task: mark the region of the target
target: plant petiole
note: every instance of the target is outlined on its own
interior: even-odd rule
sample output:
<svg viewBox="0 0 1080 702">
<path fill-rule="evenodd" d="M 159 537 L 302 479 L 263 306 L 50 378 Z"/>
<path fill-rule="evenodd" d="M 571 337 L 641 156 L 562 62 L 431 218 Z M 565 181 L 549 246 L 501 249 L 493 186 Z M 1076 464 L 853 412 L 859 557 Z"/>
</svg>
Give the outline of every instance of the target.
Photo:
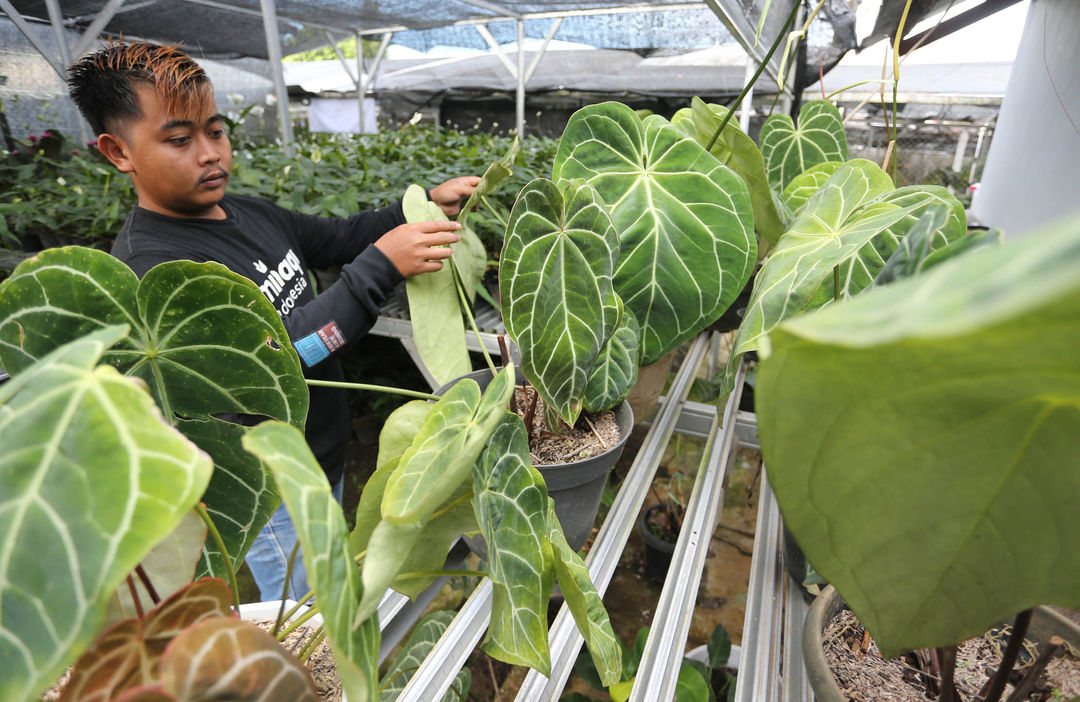
<svg viewBox="0 0 1080 702">
<path fill-rule="evenodd" d="M 239 588 L 234 568 L 228 551 L 219 530 L 210 517 L 203 502 L 199 502 L 195 505 L 194 509 L 206 525 L 210 535 L 223 560 L 230 588 L 232 590 L 234 611 L 239 611 Z"/>
<path fill-rule="evenodd" d="M 437 401 L 440 397 L 430 393 L 426 393 L 398 388 L 368 384 L 354 383 L 342 381 L 329 381 L 306 379 L 304 380 L 309 386 L 318 387 L 331 387 L 355 390 L 362 390 L 395 394 L 419 399 Z"/>
</svg>

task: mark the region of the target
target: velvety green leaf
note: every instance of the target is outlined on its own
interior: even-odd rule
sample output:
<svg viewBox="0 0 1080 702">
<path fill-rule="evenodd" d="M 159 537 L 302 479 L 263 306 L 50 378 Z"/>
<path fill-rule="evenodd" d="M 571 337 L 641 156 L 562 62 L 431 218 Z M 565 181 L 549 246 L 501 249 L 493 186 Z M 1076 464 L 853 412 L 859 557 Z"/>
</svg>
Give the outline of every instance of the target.
<svg viewBox="0 0 1080 702">
<path fill-rule="evenodd" d="M 394 702 L 412 677 L 416 670 L 428 655 L 454 618 L 454 612 L 442 610 L 425 616 L 416 626 L 402 647 L 401 652 L 384 675 L 384 681 L 379 698 L 380 702 Z M 471 682 L 471 672 L 467 667 L 459 671 L 450 688 L 441 699 L 445 702 L 465 702 L 468 698 Z"/>
<path fill-rule="evenodd" d="M 402 457 L 398 468 L 388 481 L 382 501 L 382 518 L 402 524 L 425 521 L 469 475 L 473 465 L 508 406 L 514 387 L 514 369 L 510 366 L 500 371 L 487 387 L 482 396 L 475 381 L 467 379 L 458 382 L 435 403 L 412 444 Z"/>
<path fill-rule="evenodd" d="M 212 700 L 229 700 L 237 702 L 255 702 L 259 700 L 287 700 L 299 702 L 318 702 L 318 694 L 308 669 L 276 641 L 269 633 L 250 623 L 234 618 L 214 618 L 202 622 L 177 637 L 161 662 L 162 682 L 164 688 L 182 702 L 208 702 Z"/>
<path fill-rule="evenodd" d="M 212 414 L 235 413 L 274 417 L 303 428 L 307 412 L 308 394 L 297 357 L 275 309 L 252 282 L 216 263 L 169 262 L 153 268 L 140 282 L 125 264 L 101 251 L 76 247 L 47 250 L 22 264 L 0 288 L 0 366 L 12 373 L 60 344 L 112 323 L 129 324 L 129 332 L 104 359 L 125 374 L 143 378 L 168 420 L 177 423 L 198 445 L 215 452 L 214 488 L 204 499 L 230 550 L 237 563 L 267 518 L 269 505 L 276 499 L 263 477 L 263 466 L 238 448 L 238 431 L 216 421 L 178 422 L 179 418 L 209 420 Z M 234 481 L 249 481 L 238 493 Z M 204 564 L 203 572 L 222 572 Z"/>
<path fill-rule="evenodd" d="M 707 643 L 707 648 L 709 659 L 709 667 L 714 670 L 722 668 L 726 666 L 730 657 L 732 642 L 729 634 L 723 624 L 717 624 L 711 634 Z"/>
<path fill-rule="evenodd" d="M 185 513 L 177 527 L 156 545 L 139 564 L 143 569 L 158 594 L 174 593 L 193 580 L 206 538 L 208 529 L 196 510 L 192 509 Z M 124 582 L 118 587 L 109 600 L 105 624 L 107 628 L 137 614 L 128 584 Z M 153 600 L 139 577 L 132 577 L 143 608 L 149 607 Z"/>
<path fill-rule="evenodd" d="M 619 103 L 609 102 L 582 108 L 568 122 L 552 169 L 556 184 L 580 177 L 596 188 L 607 205 L 620 239 L 621 251 L 614 277 L 614 287 L 642 328 L 641 365 L 651 364 L 718 318 L 736 298 L 752 272 L 758 252 L 749 193 L 741 178 L 660 116 L 653 115 L 642 121 L 630 108 Z"/>
<path fill-rule="evenodd" d="M 429 372 L 441 384 L 472 371 L 472 367 L 465 341 L 465 329 L 453 269 L 445 262 L 442 269 L 408 278 L 406 284 L 414 344 Z M 423 189 L 417 185 L 410 185 L 401 201 L 406 222 L 443 221 L 447 218 L 439 206 L 428 200 Z"/>
<path fill-rule="evenodd" d="M 4 451 L 0 459 L 0 658 L 6 665 L 0 680 L 0 699 L 25 700 L 50 685 L 73 659 L 89 646 L 102 625 L 107 601 L 128 573 L 177 525 L 196 502 L 210 479 L 211 463 L 205 455 L 165 423 L 145 388 L 108 366 L 94 367 L 110 345 L 125 336 L 123 326 L 112 326 L 56 349 L 0 387 L 0 436 L 4 436 Z"/>
<path fill-rule="evenodd" d="M 794 215 L 799 213 L 800 209 L 809 199 L 843 164 L 838 161 L 826 161 L 813 166 L 792 179 L 783 191 L 782 197 L 788 211 Z"/>
<path fill-rule="evenodd" d="M 638 670 L 650 630 L 650 626 L 643 626 L 637 633 L 633 644 L 631 648 L 625 650 L 623 654 L 623 677 L 628 678 L 633 677 Z"/>
<path fill-rule="evenodd" d="M 272 470 L 300 540 L 309 582 L 317 600 L 344 689 L 350 700 L 370 702 L 377 696 L 377 662 L 381 634 L 376 616 L 354 624 L 354 616 L 362 594 L 361 575 L 350 554 L 347 527 L 340 507 L 333 496 L 324 474 L 299 431 L 279 422 L 267 422 L 256 427 L 243 438 L 244 446 L 262 459 Z"/>
<path fill-rule="evenodd" d="M 529 461 L 528 433 L 519 415 L 504 411 L 501 420 L 476 464 L 473 473 L 473 506 L 488 548 L 488 576 L 493 588 L 490 624 L 482 649 L 488 654 L 509 664 L 529 666 L 547 675 L 551 671 L 547 639 L 547 606 L 554 580 L 552 545 L 549 541 L 548 498 L 544 479 Z"/>
<path fill-rule="evenodd" d="M 457 218 L 458 223 L 465 227 L 468 219 L 472 212 L 480 203 L 482 199 L 492 194 L 505 179 L 512 175 L 512 168 L 520 147 L 519 137 L 515 136 L 508 150 L 498 161 L 491 163 L 481 178 L 480 182 L 461 210 Z"/>
<path fill-rule="evenodd" d="M 606 609 L 590 578 L 587 566 L 578 554 L 569 547 L 555 512 L 554 502 L 549 499 L 548 518 L 550 529 L 549 536 L 554 556 L 554 569 L 565 600 L 586 643 L 590 656 L 603 685 L 612 686 L 622 678 L 623 666 L 621 645 L 613 631 Z"/>
<path fill-rule="evenodd" d="M 735 339 L 732 357 L 734 363 L 746 351 L 758 348 L 761 339 L 782 320 L 805 310 L 825 279 L 832 276 L 834 268 L 853 256 L 873 237 L 905 216 L 907 211 L 895 205 L 881 205 L 872 213 L 865 211 L 854 216 L 860 207 L 877 199 L 893 188 L 888 175 L 872 162 L 856 158 L 839 169 L 806 204 L 801 214 L 771 253 L 757 275 L 749 304 Z"/>
<path fill-rule="evenodd" d="M 279 506 L 281 501 L 269 470 L 242 447 L 241 439 L 249 428 L 212 418 L 207 420 L 185 420 L 177 423 L 177 428 L 214 459 L 215 468 L 209 485 L 202 499 L 230 555 L 233 569 L 239 568 L 256 537 Z M 212 538 L 205 541 L 197 572 L 198 576 L 227 577 L 224 560 Z"/>
<path fill-rule="evenodd" d="M 771 353 L 760 365 L 756 399 L 764 455 L 786 524 L 818 571 L 834 584 L 889 657 L 914 648 L 951 645 L 1038 603 L 1080 607 L 1080 514 L 1074 502 L 1080 491 L 1080 472 L 1075 470 L 1076 437 L 1080 434 L 1080 276 L 1080 224 L 1075 220 L 1056 229 L 956 258 L 918 276 L 888 285 L 784 324 L 772 333 Z"/>
<path fill-rule="evenodd" d="M 689 666 L 681 666 L 676 685 L 676 702 L 708 702 L 710 698 L 708 683 L 699 671 Z"/>
<path fill-rule="evenodd" d="M 522 371 L 552 409 L 570 426 L 574 425 L 582 408 L 582 398 L 600 355 L 619 322 L 619 302 L 611 284 L 619 249 L 618 235 L 597 192 L 581 180 L 568 181 L 562 189 L 544 178 L 531 181 L 521 192 L 510 216 L 500 263 L 500 289 L 504 320 L 509 334 L 520 348 Z"/>
<path fill-rule="evenodd" d="M 144 620 L 129 617 L 104 633 L 90 650 L 83 654 L 73 667 L 70 678 L 60 698 L 61 702 L 78 702 L 82 700 L 111 700 L 120 693 L 131 688 L 155 684 L 159 677 L 159 663 L 166 649 L 183 631 L 201 621 L 215 617 L 231 617 L 232 593 L 222 580 L 207 578 L 187 585 L 172 594 L 147 613 Z"/>
<path fill-rule="evenodd" d="M 846 138 L 843 124 L 837 108 L 830 103 L 818 100 L 804 103 L 801 108 L 797 127 L 789 115 L 775 114 L 766 119 L 760 131 L 759 141 L 770 185 L 778 193 L 783 192 L 794 178 L 817 164 L 828 161 L 843 162 L 848 159 Z"/>
<path fill-rule="evenodd" d="M 872 284 L 874 279 L 922 214 L 932 207 L 945 208 L 946 220 L 930 232 L 929 243 L 931 251 L 942 248 L 965 235 L 967 227 L 963 205 L 946 189 L 939 186 L 918 185 L 901 188 L 888 192 L 853 216 L 859 217 L 877 210 L 884 204 L 900 206 L 908 210 L 908 214 L 881 231 L 859 249 L 857 255 L 849 258 L 839 265 L 840 298 L 851 297 Z M 809 306 L 810 310 L 831 303 L 836 297 L 832 276 L 828 276 Z"/>
<path fill-rule="evenodd" d="M 769 244 L 775 244 L 785 229 L 773 201 L 762 155 L 753 140 L 740 128 L 737 120 L 733 118 L 728 123 L 709 151 L 723 163 L 736 172 L 747 185 L 752 205 L 755 229 Z M 707 149 L 722 121 L 726 118 L 728 111 L 726 107 L 705 102 L 697 97 L 693 97 L 690 108 L 682 108 L 674 114 L 670 122 Z"/>
<path fill-rule="evenodd" d="M 619 325 L 601 351 L 596 364 L 586 386 L 583 400 L 585 411 L 595 413 L 610 409 L 625 400 L 637 381 L 639 366 L 639 347 L 640 328 L 631 311 L 623 309 L 622 300 L 617 298 L 621 312 Z"/>
</svg>

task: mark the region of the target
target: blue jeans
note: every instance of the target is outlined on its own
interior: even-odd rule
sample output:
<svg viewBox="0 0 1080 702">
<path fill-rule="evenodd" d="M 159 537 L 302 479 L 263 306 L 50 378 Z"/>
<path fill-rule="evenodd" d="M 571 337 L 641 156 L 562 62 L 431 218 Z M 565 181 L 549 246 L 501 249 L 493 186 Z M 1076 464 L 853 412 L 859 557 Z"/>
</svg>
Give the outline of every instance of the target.
<svg viewBox="0 0 1080 702">
<path fill-rule="evenodd" d="M 290 555 L 297 542 L 296 531 L 283 502 L 257 536 L 245 559 L 260 590 L 261 601 L 277 600 L 281 598 Z M 302 549 L 298 549 L 291 573 L 289 589 L 285 599 L 300 600 L 309 590 Z M 334 497 L 340 505 L 343 497 L 343 476 L 330 488 Z"/>
</svg>

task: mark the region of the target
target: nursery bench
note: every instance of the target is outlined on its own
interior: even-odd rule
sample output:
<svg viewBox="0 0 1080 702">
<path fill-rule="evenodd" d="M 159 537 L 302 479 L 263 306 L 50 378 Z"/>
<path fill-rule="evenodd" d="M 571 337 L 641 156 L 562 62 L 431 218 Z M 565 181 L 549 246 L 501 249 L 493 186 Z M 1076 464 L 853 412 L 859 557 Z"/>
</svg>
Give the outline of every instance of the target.
<svg viewBox="0 0 1080 702">
<path fill-rule="evenodd" d="M 669 440 L 676 432 L 706 438 L 706 456 L 698 473 L 669 571 L 673 575 L 664 584 L 644 651 L 631 701 L 672 700 L 712 531 L 721 515 L 726 472 L 739 445 L 758 448 L 755 414 L 737 410 L 744 377 L 742 371 L 722 413 L 714 406 L 685 400 L 698 369 L 707 356 L 715 367 L 715 356 L 709 356 L 710 334 L 703 333 L 693 340 L 667 395 L 662 398 L 651 425 L 587 557 L 590 574 L 601 596 L 606 591 Z M 736 693 L 738 702 L 808 702 L 811 698 L 801 658 L 801 628 L 807 605 L 783 567 L 780 514 L 763 473 Z M 398 698 L 400 702 L 439 701 L 484 634 L 491 608 L 492 584 L 485 578 L 464 604 L 444 634 Z M 556 701 L 568 681 L 583 640 L 566 605 L 559 611 L 550 630 L 551 676 L 529 670 L 516 698 L 517 702 Z M 437 384 L 426 371 L 412 343 L 408 314 L 395 299 L 385 307 L 372 333 L 399 339 L 434 388 Z M 469 349 L 478 351 L 482 342 L 490 354 L 498 351 L 497 334 L 505 332 L 497 311 L 482 302 L 476 311 L 480 337 L 468 331 Z"/>
</svg>

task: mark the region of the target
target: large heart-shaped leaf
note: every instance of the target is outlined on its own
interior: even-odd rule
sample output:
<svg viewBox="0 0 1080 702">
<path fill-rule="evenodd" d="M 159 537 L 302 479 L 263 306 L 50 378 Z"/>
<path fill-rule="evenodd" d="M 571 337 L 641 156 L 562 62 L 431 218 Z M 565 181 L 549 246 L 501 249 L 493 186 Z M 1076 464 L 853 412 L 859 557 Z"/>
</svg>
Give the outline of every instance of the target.
<svg viewBox="0 0 1080 702">
<path fill-rule="evenodd" d="M 433 407 L 422 425 L 413 443 L 401 458 L 398 468 L 388 480 L 382 502 L 382 518 L 401 524 L 425 521 L 468 476 L 476 459 L 502 417 L 514 388 L 514 369 L 511 365 L 500 371 L 488 386 L 482 396 L 476 381 L 463 379 L 448 390 Z"/>
<path fill-rule="evenodd" d="M 738 122 L 732 118 L 713 144 L 710 152 L 740 176 L 747 185 L 752 205 L 755 229 L 765 240 L 774 245 L 785 228 L 773 201 L 762 155 L 754 141 L 739 127 Z M 728 107 L 707 103 L 697 97 L 693 97 L 690 108 L 682 108 L 673 115 L 671 122 L 703 147 L 708 147 L 721 123 L 728 117 Z"/>
<path fill-rule="evenodd" d="M 255 702 L 259 700 L 286 700 L 298 702 L 317 702 L 319 696 L 309 671 L 271 635 L 253 624 L 234 618 L 213 618 L 195 625 L 176 638 L 161 662 L 162 686 L 180 702 L 210 702 L 214 700 L 232 700 L 238 702 Z"/>
<path fill-rule="evenodd" d="M 115 325 L 59 347 L 0 387 L 0 436 L 4 436 L 4 451 L 0 459 L 0 658 L 6 665 L 0 680 L 0 700 L 26 700 L 47 686 L 89 645 L 103 622 L 106 602 L 126 575 L 176 526 L 197 501 L 209 482 L 212 465 L 206 456 L 166 423 L 141 383 L 123 377 L 109 366 L 94 367 L 110 345 L 125 337 L 125 327 Z"/>
<path fill-rule="evenodd" d="M 440 270 L 411 277 L 405 281 L 414 343 L 429 372 L 441 384 L 473 371 L 465 341 L 465 330 L 454 271 L 447 261 Z M 428 200 L 423 189 L 417 185 L 410 185 L 402 200 L 402 208 L 407 222 L 442 221 L 447 219 L 440 207 Z M 455 258 L 468 258 L 467 253 L 457 256 L 464 242 L 459 242 L 454 251 Z"/>
<path fill-rule="evenodd" d="M 760 131 L 759 141 L 770 185 L 775 192 L 782 193 L 794 178 L 817 164 L 830 161 L 843 162 L 848 159 L 846 135 L 838 109 L 830 103 L 818 100 L 804 103 L 801 108 L 797 127 L 789 115 L 775 114 L 766 119 Z"/>
<path fill-rule="evenodd" d="M 232 617 L 232 595 L 227 585 L 219 579 L 209 578 L 185 585 L 146 614 L 145 619 L 130 618 L 119 623 L 101 636 L 93 648 L 82 655 L 74 666 L 60 702 L 73 702 L 96 700 L 111 700 L 125 690 L 157 683 L 159 676 L 159 663 L 168 646 L 187 628 L 210 617 Z"/>
<path fill-rule="evenodd" d="M 497 659 L 513 664 L 529 666 L 547 675 L 551 669 L 547 638 L 547 606 L 554 580 L 552 547 L 549 537 L 547 488 L 543 478 L 529 462 L 528 431 L 519 415 L 506 412 L 476 464 L 473 473 L 473 506 L 488 548 L 488 577 L 493 585 L 491 618 L 483 650 Z"/>
<path fill-rule="evenodd" d="M 579 177 L 595 187 L 608 207 L 620 238 L 621 251 L 614 278 L 615 291 L 634 314 L 642 329 L 642 366 L 652 363 L 719 317 L 735 299 L 751 275 L 757 251 L 749 193 L 741 178 L 660 116 L 651 116 L 642 121 L 627 105 L 611 102 L 581 108 L 568 122 L 553 165 L 553 178 L 558 185 Z"/>
<path fill-rule="evenodd" d="M 964 255 L 923 273 L 783 324 L 771 334 L 771 350 L 758 371 L 757 410 L 764 455 L 785 522 L 816 569 L 834 584 L 889 657 L 914 648 L 952 645 L 1038 603 L 1080 607 L 1080 510 L 1076 509 L 1080 472 L 1075 469 L 1080 422 L 1080 328 L 1080 221 L 1008 245 Z"/>
<path fill-rule="evenodd" d="M 394 702 L 455 617 L 453 612 L 443 610 L 432 613 L 421 619 L 402 647 L 401 652 L 384 675 L 384 681 L 379 698 L 380 702 Z M 471 671 L 466 667 L 459 671 L 450 688 L 442 698 L 442 702 L 467 702 L 471 685 Z"/>
<path fill-rule="evenodd" d="M 215 263 L 169 262 L 153 268 L 140 282 L 126 265 L 102 251 L 73 247 L 47 250 L 20 265 L 0 287 L 0 366 L 13 373 L 61 344 L 109 324 L 129 324 L 129 332 L 104 359 L 125 374 L 143 378 L 168 419 L 197 444 L 213 452 L 216 466 L 214 488 L 204 499 L 236 564 L 277 505 L 261 465 L 238 445 L 241 430 L 210 418 L 215 413 L 238 413 L 274 417 L 303 428 L 307 410 L 308 395 L 299 364 L 277 312 L 253 283 Z M 202 573 L 222 574 L 219 567 L 211 568 L 216 551 L 209 549 Z"/>
<path fill-rule="evenodd" d="M 353 562 L 346 523 L 340 506 L 334 498 L 324 473 L 305 442 L 303 434 L 291 426 L 278 422 L 265 422 L 249 432 L 243 439 L 244 446 L 263 460 L 272 471 L 299 537 L 310 586 L 315 594 L 344 689 L 350 700 L 370 702 L 377 697 L 377 661 L 380 642 L 380 632 L 377 617 L 370 617 L 354 626 L 354 616 L 362 594 L 360 570 Z"/>
<path fill-rule="evenodd" d="M 504 320 L 508 332 L 520 349 L 523 373 L 568 426 L 574 426 L 582 408 L 582 399 L 599 356 L 618 325 L 620 303 L 611 283 L 619 250 L 618 235 L 596 190 L 581 180 L 568 181 L 562 189 L 546 179 L 536 179 L 524 187 L 511 212 L 500 262 L 500 289 Z"/>
<path fill-rule="evenodd" d="M 587 566 L 579 555 L 569 547 L 555 512 L 554 502 L 549 499 L 548 516 L 550 542 L 552 546 L 554 570 L 565 600 L 586 643 L 592 662 L 603 686 L 612 686 L 621 679 L 623 670 L 621 643 L 614 633 L 603 602 L 590 578 Z"/>
<path fill-rule="evenodd" d="M 758 347 L 761 339 L 782 320 L 804 311 L 826 278 L 832 275 L 835 268 L 854 255 L 877 234 L 902 219 L 908 211 L 895 205 L 881 204 L 877 209 L 856 214 L 861 207 L 893 189 L 888 175 L 872 162 L 856 158 L 842 166 L 806 204 L 801 214 L 770 255 L 758 273 L 747 310 L 736 336 L 732 357 L 734 363 L 741 354 Z"/>
<path fill-rule="evenodd" d="M 640 328 L 632 312 L 623 308 L 621 299 L 617 298 L 621 312 L 620 322 L 615 331 L 601 351 L 585 389 L 583 400 L 585 410 L 591 413 L 596 413 L 613 408 L 626 398 L 636 383 L 639 370 L 639 352 Z"/>
<path fill-rule="evenodd" d="M 797 215 L 805 204 L 844 163 L 837 161 L 827 161 L 818 164 L 804 171 L 792 179 L 783 191 L 782 198 L 788 212 Z"/>
<path fill-rule="evenodd" d="M 857 254 L 839 264 L 840 294 L 836 295 L 833 277 L 827 277 L 810 305 L 811 309 L 822 306 L 836 299 L 851 297 L 872 284 L 877 275 L 919 218 L 931 207 L 939 207 L 945 210 L 945 219 L 938 227 L 929 233 L 929 248 L 931 252 L 942 248 L 965 235 L 967 227 L 963 205 L 944 187 L 917 185 L 897 189 L 884 194 L 869 205 L 864 206 L 865 214 L 877 209 L 880 204 L 896 205 L 909 210 L 906 215 L 881 231 L 860 248 Z"/>
</svg>

